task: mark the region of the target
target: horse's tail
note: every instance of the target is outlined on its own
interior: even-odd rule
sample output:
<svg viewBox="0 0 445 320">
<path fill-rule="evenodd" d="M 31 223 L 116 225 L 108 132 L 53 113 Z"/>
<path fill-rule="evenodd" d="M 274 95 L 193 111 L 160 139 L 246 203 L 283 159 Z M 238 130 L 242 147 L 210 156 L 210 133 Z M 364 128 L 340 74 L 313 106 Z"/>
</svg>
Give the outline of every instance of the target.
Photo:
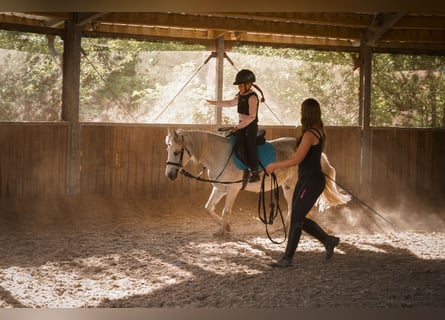
<svg viewBox="0 0 445 320">
<path fill-rule="evenodd" d="M 326 175 L 326 185 L 324 191 L 318 199 L 316 204 L 320 210 L 318 211 L 323 211 L 331 207 L 334 207 L 338 205 L 345 204 L 351 199 L 350 195 L 346 194 L 340 192 L 335 182 L 336 174 L 335 168 L 331 166 L 325 154 L 322 152 L 321 162 L 322 166 L 322 170 Z"/>
</svg>

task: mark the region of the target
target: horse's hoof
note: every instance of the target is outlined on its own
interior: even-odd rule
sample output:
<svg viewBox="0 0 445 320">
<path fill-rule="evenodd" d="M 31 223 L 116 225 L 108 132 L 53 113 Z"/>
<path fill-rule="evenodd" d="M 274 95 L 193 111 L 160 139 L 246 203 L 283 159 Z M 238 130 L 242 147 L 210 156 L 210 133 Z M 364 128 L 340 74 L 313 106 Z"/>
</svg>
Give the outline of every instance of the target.
<svg viewBox="0 0 445 320">
<path fill-rule="evenodd" d="M 215 237 L 223 237 L 225 236 L 225 232 L 221 230 L 218 231 L 212 235 Z"/>
<path fill-rule="evenodd" d="M 214 236 L 221 235 L 222 231 L 220 230 L 216 231 L 218 232 L 213 233 Z"/>
<path fill-rule="evenodd" d="M 231 232 L 226 230 L 228 229 L 226 228 L 227 229 L 222 229 L 221 231 L 221 229 L 215 233 L 214 234 L 215 237 L 224 238 L 230 237 L 231 236 Z"/>
</svg>

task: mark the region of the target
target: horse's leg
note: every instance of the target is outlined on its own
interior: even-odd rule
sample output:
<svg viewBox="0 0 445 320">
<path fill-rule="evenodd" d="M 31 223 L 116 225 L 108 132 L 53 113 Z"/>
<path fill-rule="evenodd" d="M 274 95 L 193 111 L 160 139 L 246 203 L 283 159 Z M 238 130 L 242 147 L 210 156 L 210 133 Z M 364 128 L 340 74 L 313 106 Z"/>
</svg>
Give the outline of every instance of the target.
<svg viewBox="0 0 445 320">
<path fill-rule="evenodd" d="M 222 198 L 226 193 L 224 190 L 218 189 L 215 185 L 212 189 L 211 193 L 207 202 L 205 205 L 206 212 L 207 212 L 209 216 L 213 218 L 217 223 L 220 227 L 222 224 L 222 218 L 221 218 L 216 214 L 215 209 L 216 206 Z"/>
<path fill-rule="evenodd" d="M 233 205 L 238 194 L 240 190 L 239 186 L 234 185 L 232 186 L 227 187 L 227 193 L 226 195 L 224 207 L 222 213 L 222 221 L 221 228 L 220 232 L 224 234 L 226 232 L 230 232 L 230 226 L 228 220 L 229 220 Z"/>
</svg>

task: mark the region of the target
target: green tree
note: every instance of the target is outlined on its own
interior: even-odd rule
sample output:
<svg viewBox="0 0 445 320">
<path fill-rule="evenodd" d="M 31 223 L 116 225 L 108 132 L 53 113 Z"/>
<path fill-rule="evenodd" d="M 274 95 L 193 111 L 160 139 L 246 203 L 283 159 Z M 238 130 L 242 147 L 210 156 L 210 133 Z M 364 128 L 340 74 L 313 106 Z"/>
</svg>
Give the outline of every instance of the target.
<svg viewBox="0 0 445 320">
<path fill-rule="evenodd" d="M 15 121 L 19 120 L 28 121 L 53 121 L 60 120 L 61 95 L 62 77 L 60 58 L 58 52 L 61 52 L 61 41 L 55 37 L 4 31 L 0 30 L 0 80 L 1 85 L 0 116 L 2 120 Z"/>
<path fill-rule="evenodd" d="M 208 98 L 214 98 L 215 88 L 215 58 L 204 66 L 200 64 L 210 56 L 203 46 L 169 42 L 155 42 L 125 39 L 82 38 L 80 101 L 80 121 L 119 122 L 215 123 L 215 109 L 204 101 Z M 253 46 L 234 47 L 228 54 L 234 66 L 226 60 L 224 66 L 224 99 L 233 98 L 238 89 L 232 83 L 238 70 L 246 68 L 253 70 L 257 76 L 257 83 L 265 93 L 266 103 L 260 106 L 260 124 L 299 124 L 299 106 L 302 100 L 308 97 L 315 97 L 322 105 L 325 125 L 358 125 L 358 109 L 359 71 L 353 69 L 353 58 L 350 53 Z M 6 31 L 0 31 L 0 120 L 53 121 L 60 120 L 61 109 L 62 63 L 63 41 L 58 37 Z M 443 56 L 375 54 L 373 58 L 371 125 L 376 126 L 432 127 L 445 127 L 445 77 Z M 224 108 L 222 112 L 222 124 L 232 124 L 237 122 L 236 108 Z M 198 66 L 204 67 L 196 74 Z"/>
<path fill-rule="evenodd" d="M 373 126 L 427 127 L 445 127 L 445 57 L 424 55 L 406 55 L 376 54 L 373 59 L 372 80 L 372 99 L 371 122 Z"/>
<path fill-rule="evenodd" d="M 353 70 L 352 58 L 349 53 L 327 51 L 301 50 L 286 48 L 254 47 L 243 46 L 235 50 L 248 56 L 250 61 L 252 55 L 261 57 L 254 66 L 257 71 L 269 94 L 275 97 L 279 106 L 279 113 L 282 119 L 288 119 L 285 124 L 299 124 L 299 106 L 304 99 L 310 97 L 316 98 L 321 104 L 324 111 L 325 123 L 329 125 L 358 125 L 358 89 L 359 73 Z M 264 57 L 275 58 L 271 63 L 265 63 Z"/>
<path fill-rule="evenodd" d="M 198 50 L 199 46 L 190 46 L 171 43 L 153 42 L 123 39 L 84 38 L 82 44 L 84 55 L 82 61 L 81 86 L 81 120 L 87 121 L 146 122 L 146 115 L 151 114 L 157 108 L 152 104 L 159 98 L 158 93 L 166 84 L 165 76 L 172 74 L 171 70 L 159 70 L 158 66 L 160 62 L 157 52 L 164 51 L 176 51 L 184 48 Z M 147 58 L 147 53 L 155 52 Z"/>
</svg>

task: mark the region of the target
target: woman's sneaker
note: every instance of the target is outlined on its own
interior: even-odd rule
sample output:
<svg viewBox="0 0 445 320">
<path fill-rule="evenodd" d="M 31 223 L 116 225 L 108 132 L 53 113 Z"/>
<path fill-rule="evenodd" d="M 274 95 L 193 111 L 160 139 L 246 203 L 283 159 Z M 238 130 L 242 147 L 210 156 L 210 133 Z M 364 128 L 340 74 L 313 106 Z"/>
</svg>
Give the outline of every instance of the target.
<svg viewBox="0 0 445 320">
<path fill-rule="evenodd" d="M 340 238 L 333 236 L 328 236 L 328 238 L 325 245 L 326 251 L 326 260 L 328 260 L 332 257 L 334 253 L 334 249 L 339 243 Z"/>
<path fill-rule="evenodd" d="M 292 260 L 293 259 L 289 258 L 282 257 L 281 259 L 276 262 L 272 263 L 271 266 L 275 268 L 284 268 L 292 266 Z"/>
</svg>

